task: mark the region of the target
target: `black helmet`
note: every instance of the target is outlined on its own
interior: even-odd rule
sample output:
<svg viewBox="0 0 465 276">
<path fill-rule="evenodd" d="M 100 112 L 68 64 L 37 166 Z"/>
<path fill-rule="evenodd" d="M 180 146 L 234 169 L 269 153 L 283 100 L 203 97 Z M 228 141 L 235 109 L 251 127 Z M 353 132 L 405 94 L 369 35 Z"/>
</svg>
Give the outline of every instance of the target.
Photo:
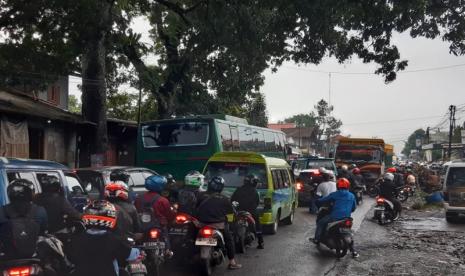
<svg viewBox="0 0 465 276">
<path fill-rule="evenodd" d="M 47 176 L 42 177 L 40 182 L 43 190 L 44 192 L 55 193 L 60 192 L 62 187 L 60 182 L 57 176 L 49 175 L 45 175 Z"/>
<path fill-rule="evenodd" d="M 117 169 L 112 171 L 111 170 L 110 177 L 110 181 L 112 182 L 121 181 L 127 184 L 128 184 L 130 175 L 124 170 L 122 169 Z"/>
<path fill-rule="evenodd" d="M 225 184 L 225 180 L 222 177 L 216 176 L 209 180 L 208 185 L 207 191 L 210 192 L 214 192 L 221 193 L 223 189 Z"/>
<path fill-rule="evenodd" d="M 176 183 L 176 181 L 172 175 L 168 173 L 163 176 L 167 179 L 167 184 L 168 186 L 172 185 Z"/>
<path fill-rule="evenodd" d="M 11 181 L 7 189 L 7 193 L 9 200 L 13 202 L 16 201 L 25 201 L 29 202 L 33 200 L 32 199 L 34 191 L 34 186 L 32 182 L 26 179 L 16 179 L 12 181 Z"/>
<path fill-rule="evenodd" d="M 357 165 L 355 164 L 351 164 L 348 168 L 350 170 L 354 170 L 352 169 L 357 168 Z"/>
<path fill-rule="evenodd" d="M 260 180 L 256 175 L 252 174 L 248 175 L 244 178 L 244 185 L 251 186 L 256 188 L 260 182 Z"/>
</svg>

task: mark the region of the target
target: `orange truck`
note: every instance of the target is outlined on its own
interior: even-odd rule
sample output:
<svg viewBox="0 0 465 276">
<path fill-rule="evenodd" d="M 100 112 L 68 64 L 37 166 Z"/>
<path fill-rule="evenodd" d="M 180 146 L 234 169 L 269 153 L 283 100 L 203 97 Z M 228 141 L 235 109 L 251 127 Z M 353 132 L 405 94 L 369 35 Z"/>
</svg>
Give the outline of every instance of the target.
<svg viewBox="0 0 465 276">
<path fill-rule="evenodd" d="M 386 154 L 390 155 L 392 161 L 393 150 L 393 146 L 385 144 L 384 139 L 370 138 L 356 138 L 342 137 L 336 142 L 335 159 L 335 163 L 339 169 L 342 165 L 348 165 L 355 164 L 360 170 L 366 182 L 375 182 L 384 172 L 386 161 Z"/>
</svg>

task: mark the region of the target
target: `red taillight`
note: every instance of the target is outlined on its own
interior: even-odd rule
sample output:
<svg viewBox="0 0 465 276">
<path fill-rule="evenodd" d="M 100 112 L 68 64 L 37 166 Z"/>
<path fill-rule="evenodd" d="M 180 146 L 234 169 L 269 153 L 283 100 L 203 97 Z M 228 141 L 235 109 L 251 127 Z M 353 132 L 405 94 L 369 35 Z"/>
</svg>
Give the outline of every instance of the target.
<svg viewBox="0 0 465 276">
<path fill-rule="evenodd" d="M 182 224 L 187 222 L 188 220 L 187 216 L 185 215 L 177 215 L 176 218 L 176 223 L 178 224 Z"/>
<path fill-rule="evenodd" d="M 344 223 L 345 227 L 351 228 L 352 226 L 352 220 L 346 220 Z"/>
<path fill-rule="evenodd" d="M 319 171 L 315 171 L 314 173 L 313 171 L 313 175 L 318 176 L 320 175 L 320 172 Z"/>
<path fill-rule="evenodd" d="M 200 235 L 204 238 L 211 238 L 213 235 L 214 230 L 211 228 L 207 226 L 205 227 L 203 227 L 200 231 Z"/>
<path fill-rule="evenodd" d="M 31 275 L 31 267 L 13 267 L 15 268 L 11 268 L 7 271 L 7 275 L 10 276 L 27 276 Z"/>
<path fill-rule="evenodd" d="M 159 235 L 160 235 L 160 231 L 157 229 L 152 229 L 149 231 L 149 235 L 151 239 L 158 239 Z"/>
<path fill-rule="evenodd" d="M 376 200 L 377 204 L 384 204 L 385 201 L 384 198 L 378 197 Z"/>
<path fill-rule="evenodd" d="M 298 183 L 297 181 L 296 186 L 297 191 L 301 191 L 303 188 L 303 184 L 299 182 Z"/>
</svg>

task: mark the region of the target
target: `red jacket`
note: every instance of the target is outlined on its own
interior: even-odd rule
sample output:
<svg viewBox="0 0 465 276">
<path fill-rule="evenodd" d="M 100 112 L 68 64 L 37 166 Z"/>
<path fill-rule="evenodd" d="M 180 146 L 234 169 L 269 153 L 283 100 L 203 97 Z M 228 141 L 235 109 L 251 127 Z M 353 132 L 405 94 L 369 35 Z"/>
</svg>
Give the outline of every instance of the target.
<svg viewBox="0 0 465 276">
<path fill-rule="evenodd" d="M 150 191 L 145 193 L 142 197 L 137 198 L 135 202 L 136 209 L 141 212 L 143 208 L 143 202 L 151 202 L 156 195 L 160 196 L 158 200 L 153 204 L 152 208 L 155 216 L 159 221 L 162 226 L 165 226 L 175 219 L 176 213 L 172 210 L 170 202 L 164 197 L 155 192 Z"/>
</svg>

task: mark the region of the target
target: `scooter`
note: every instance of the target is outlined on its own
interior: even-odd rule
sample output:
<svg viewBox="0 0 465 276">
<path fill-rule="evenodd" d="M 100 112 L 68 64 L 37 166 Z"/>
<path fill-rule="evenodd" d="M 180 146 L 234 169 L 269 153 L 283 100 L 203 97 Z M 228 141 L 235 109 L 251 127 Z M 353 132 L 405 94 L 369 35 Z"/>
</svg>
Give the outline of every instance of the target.
<svg viewBox="0 0 465 276">
<path fill-rule="evenodd" d="M 211 275 L 214 267 L 221 265 L 224 261 L 225 243 L 224 238 L 221 232 L 213 225 L 205 225 L 199 224 L 200 228 L 195 242 L 195 246 L 197 247 L 200 254 L 199 263 L 199 270 L 201 274 L 207 276 Z"/>
<path fill-rule="evenodd" d="M 144 250 L 145 254 L 146 254 L 144 262 L 146 265 L 149 275 L 160 276 L 160 269 L 162 265 L 165 261 L 165 243 L 161 237 L 161 230 L 157 228 L 151 228 L 144 236 L 144 240 L 140 248 Z"/>
<path fill-rule="evenodd" d="M 343 219 L 331 222 L 327 226 L 323 235 L 320 242 L 330 249 L 335 250 L 336 258 L 341 258 L 345 256 L 353 244 L 353 235 L 351 230 L 353 223 L 353 219 L 349 217 Z M 323 217 L 328 214 L 330 209 L 327 207 L 321 207 L 319 213 L 317 220 L 321 219 Z"/>
<path fill-rule="evenodd" d="M 389 222 L 396 221 L 399 217 L 399 212 L 395 211 L 394 204 L 390 201 L 380 196 L 379 195 L 376 199 L 376 205 L 374 209 L 374 217 L 378 222 L 379 225 L 384 225 Z"/>
</svg>

